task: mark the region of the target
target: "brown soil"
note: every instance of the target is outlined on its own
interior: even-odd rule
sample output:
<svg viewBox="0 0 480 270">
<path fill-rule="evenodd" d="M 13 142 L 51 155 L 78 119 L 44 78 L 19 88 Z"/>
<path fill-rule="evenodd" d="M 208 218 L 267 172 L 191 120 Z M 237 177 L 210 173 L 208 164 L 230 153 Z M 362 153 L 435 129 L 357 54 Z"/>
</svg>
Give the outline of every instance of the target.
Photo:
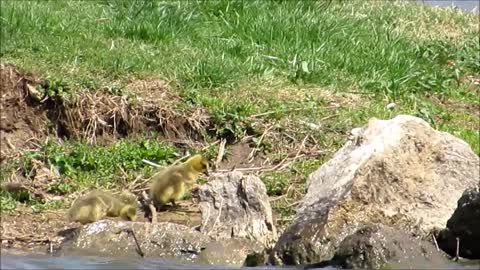
<svg viewBox="0 0 480 270">
<path fill-rule="evenodd" d="M 51 241 L 54 243 L 60 239 L 55 233 L 62 230 L 68 229 L 68 222 L 64 219 L 65 213 L 64 211 L 47 211 L 39 213 L 32 212 L 32 209 L 25 207 L 18 207 L 14 213 L 2 213 L 2 232 L 1 236 L 2 242 L 2 247 L 35 249 L 42 245 L 47 245 Z"/>
<path fill-rule="evenodd" d="M 447 108 L 466 112 L 480 117 L 480 106 L 476 104 L 465 102 L 463 102 L 447 98 L 434 96 L 429 96 L 430 100 L 435 103 L 446 107 Z"/>
<path fill-rule="evenodd" d="M 203 140 L 203 134 L 209 123 L 207 113 L 200 109 L 192 109 L 181 111 L 177 108 L 180 98 L 169 91 L 163 84 L 157 83 L 146 89 L 129 88 L 135 93 L 135 97 L 114 95 L 107 89 L 98 90 L 93 92 L 83 92 L 79 93 L 69 100 L 59 99 L 55 101 L 55 109 L 51 111 L 50 117 L 57 123 L 58 136 L 79 139 L 87 139 L 90 143 L 109 142 L 118 138 L 142 136 L 156 136 L 161 135 L 162 139 L 173 140 L 180 140 L 184 139 Z M 134 83 L 132 83 L 134 87 L 139 87 Z"/>
<path fill-rule="evenodd" d="M 221 169 L 244 168 L 255 167 L 260 167 L 265 159 L 261 153 L 256 154 L 251 162 L 248 161 L 248 158 L 253 149 L 248 143 L 244 142 L 240 142 L 235 144 L 228 147 L 228 152 L 226 156 L 219 165 L 218 168 Z"/>
<path fill-rule="evenodd" d="M 27 85 L 38 86 L 41 82 L 31 74 L 23 73 L 14 68 L 13 66 L 1 64 L 0 69 L 0 88 L 1 92 L 0 103 L 0 113 L 1 117 L 0 124 L 0 147 L 1 151 L 0 158 L 0 163 L 12 156 L 20 153 L 27 149 L 37 147 L 35 143 L 44 139 L 48 132 L 48 120 L 45 111 L 40 104 L 36 103 L 28 94 Z"/>
<path fill-rule="evenodd" d="M 203 141 L 206 130 L 210 124 L 208 114 L 202 108 L 190 108 L 180 109 L 181 98 L 167 87 L 166 83 L 157 79 L 135 80 L 127 81 L 126 89 L 132 96 L 114 94 L 108 89 L 102 89 L 95 91 L 82 91 L 68 98 L 58 96 L 42 98 L 43 93 L 39 91 L 40 87 L 47 89 L 52 87 L 48 81 L 44 81 L 31 74 L 19 70 L 12 65 L 6 65 L 2 64 L 0 68 L 1 82 L 1 97 L 0 101 L 1 117 L 0 129 L 1 133 L 1 160 L 30 147 L 37 148 L 39 140 L 43 140 L 48 133 L 60 138 L 86 139 L 92 143 L 107 143 L 122 137 L 132 137 L 141 136 L 154 137 L 173 141 L 178 140 Z"/>
</svg>

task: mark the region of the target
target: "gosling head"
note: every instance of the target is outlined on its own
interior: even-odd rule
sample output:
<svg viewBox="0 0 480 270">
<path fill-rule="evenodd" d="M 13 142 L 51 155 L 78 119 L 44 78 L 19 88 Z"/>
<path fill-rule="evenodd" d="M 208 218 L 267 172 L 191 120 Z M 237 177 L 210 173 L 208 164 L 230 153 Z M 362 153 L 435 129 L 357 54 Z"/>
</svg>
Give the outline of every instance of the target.
<svg viewBox="0 0 480 270">
<path fill-rule="evenodd" d="M 125 220 L 131 221 L 135 221 L 136 219 L 136 207 L 135 207 L 131 205 L 124 205 L 120 211 L 120 216 Z"/>
<path fill-rule="evenodd" d="M 199 154 L 198 154 L 189 158 L 186 162 L 193 170 L 199 173 L 203 173 L 207 176 L 209 175 L 208 171 L 209 167 L 208 161 L 206 158 Z"/>
<path fill-rule="evenodd" d="M 130 205 L 136 205 L 137 203 L 137 197 L 132 193 L 128 191 L 125 190 L 118 194 L 118 196 L 123 203 Z"/>
</svg>

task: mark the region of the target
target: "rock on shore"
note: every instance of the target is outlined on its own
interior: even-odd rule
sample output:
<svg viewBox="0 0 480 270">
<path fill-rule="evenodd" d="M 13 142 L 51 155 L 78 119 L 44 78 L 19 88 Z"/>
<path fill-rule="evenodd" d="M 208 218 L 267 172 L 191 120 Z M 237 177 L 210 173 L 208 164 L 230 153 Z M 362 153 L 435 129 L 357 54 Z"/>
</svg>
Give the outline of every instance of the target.
<svg viewBox="0 0 480 270">
<path fill-rule="evenodd" d="M 201 186 L 192 192 L 193 199 L 198 205 L 202 214 L 202 225 L 199 231 L 203 232 L 216 239 L 241 238 L 251 239 L 260 243 L 265 247 L 271 247 L 277 237 L 275 228 L 272 218 L 272 212 L 265 186 L 263 182 L 257 176 L 251 175 L 244 175 L 239 172 L 232 172 L 221 176 Z"/>
<path fill-rule="evenodd" d="M 447 223 L 447 228 L 441 231 L 438 237 L 438 242 L 440 247 L 451 256 L 456 256 L 457 244 L 457 237 L 459 240 L 459 256 L 464 258 L 473 259 L 480 259 L 480 184 L 479 187 L 467 189 L 458 201 L 458 206 L 457 208 Z"/>
<path fill-rule="evenodd" d="M 330 264 L 346 269 L 428 269 L 441 268 L 451 264 L 447 257 L 442 252 L 437 250 L 431 243 L 415 238 L 409 234 L 384 225 L 371 225 L 361 228 L 353 234 L 347 237 L 341 243 Z"/>
<path fill-rule="evenodd" d="M 270 257 L 270 262 L 274 264 L 304 264 L 315 263 L 331 259 L 343 239 L 365 225 L 374 224 L 382 224 L 396 229 L 421 235 L 428 233 L 433 228 L 443 228 L 457 206 L 457 200 L 466 188 L 477 185 L 479 177 L 479 158 L 465 142 L 447 133 L 434 130 L 422 119 L 406 115 L 401 115 L 389 120 L 371 119 L 366 127 L 354 129 L 352 138 L 333 157 L 310 176 L 307 181 L 307 193 L 297 211 L 292 223 L 279 238 Z"/>
</svg>

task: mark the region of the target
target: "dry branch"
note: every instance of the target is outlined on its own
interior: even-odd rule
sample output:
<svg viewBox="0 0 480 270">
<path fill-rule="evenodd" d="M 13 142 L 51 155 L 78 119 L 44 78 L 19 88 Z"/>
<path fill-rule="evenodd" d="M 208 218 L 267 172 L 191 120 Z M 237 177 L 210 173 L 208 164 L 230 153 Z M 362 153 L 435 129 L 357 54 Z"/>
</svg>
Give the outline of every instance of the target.
<svg viewBox="0 0 480 270">
<path fill-rule="evenodd" d="M 214 164 L 214 168 L 216 169 L 221 162 L 223 158 L 225 150 L 226 142 L 225 138 L 224 140 L 223 138 L 220 143 L 217 157 Z"/>
<path fill-rule="evenodd" d="M 142 193 L 142 197 L 144 201 L 145 205 L 148 205 L 150 211 L 151 219 L 151 223 L 157 223 L 157 215 L 155 207 L 152 202 L 150 198 L 148 196 L 144 190 Z"/>
</svg>

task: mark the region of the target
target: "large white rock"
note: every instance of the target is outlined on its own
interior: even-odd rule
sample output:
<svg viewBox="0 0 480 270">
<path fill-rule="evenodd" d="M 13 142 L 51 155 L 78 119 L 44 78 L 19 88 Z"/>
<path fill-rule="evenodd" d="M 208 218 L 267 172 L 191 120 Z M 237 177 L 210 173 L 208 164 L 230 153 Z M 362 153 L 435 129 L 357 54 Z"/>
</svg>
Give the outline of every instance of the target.
<svg viewBox="0 0 480 270">
<path fill-rule="evenodd" d="M 464 141 L 444 132 L 434 130 L 422 119 L 406 115 L 400 115 L 390 120 L 371 119 L 365 128 L 351 130 L 354 136 L 333 157 L 310 176 L 307 182 L 307 193 L 298 209 L 293 222 L 280 238 L 275 247 L 271 259 L 272 263 L 295 264 L 310 263 L 330 259 L 341 240 L 355 231 L 363 224 L 378 223 L 417 233 L 427 232 L 434 227 L 443 228 L 455 209 L 457 200 L 465 189 L 479 184 L 479 158 Z"/>
</svg>

